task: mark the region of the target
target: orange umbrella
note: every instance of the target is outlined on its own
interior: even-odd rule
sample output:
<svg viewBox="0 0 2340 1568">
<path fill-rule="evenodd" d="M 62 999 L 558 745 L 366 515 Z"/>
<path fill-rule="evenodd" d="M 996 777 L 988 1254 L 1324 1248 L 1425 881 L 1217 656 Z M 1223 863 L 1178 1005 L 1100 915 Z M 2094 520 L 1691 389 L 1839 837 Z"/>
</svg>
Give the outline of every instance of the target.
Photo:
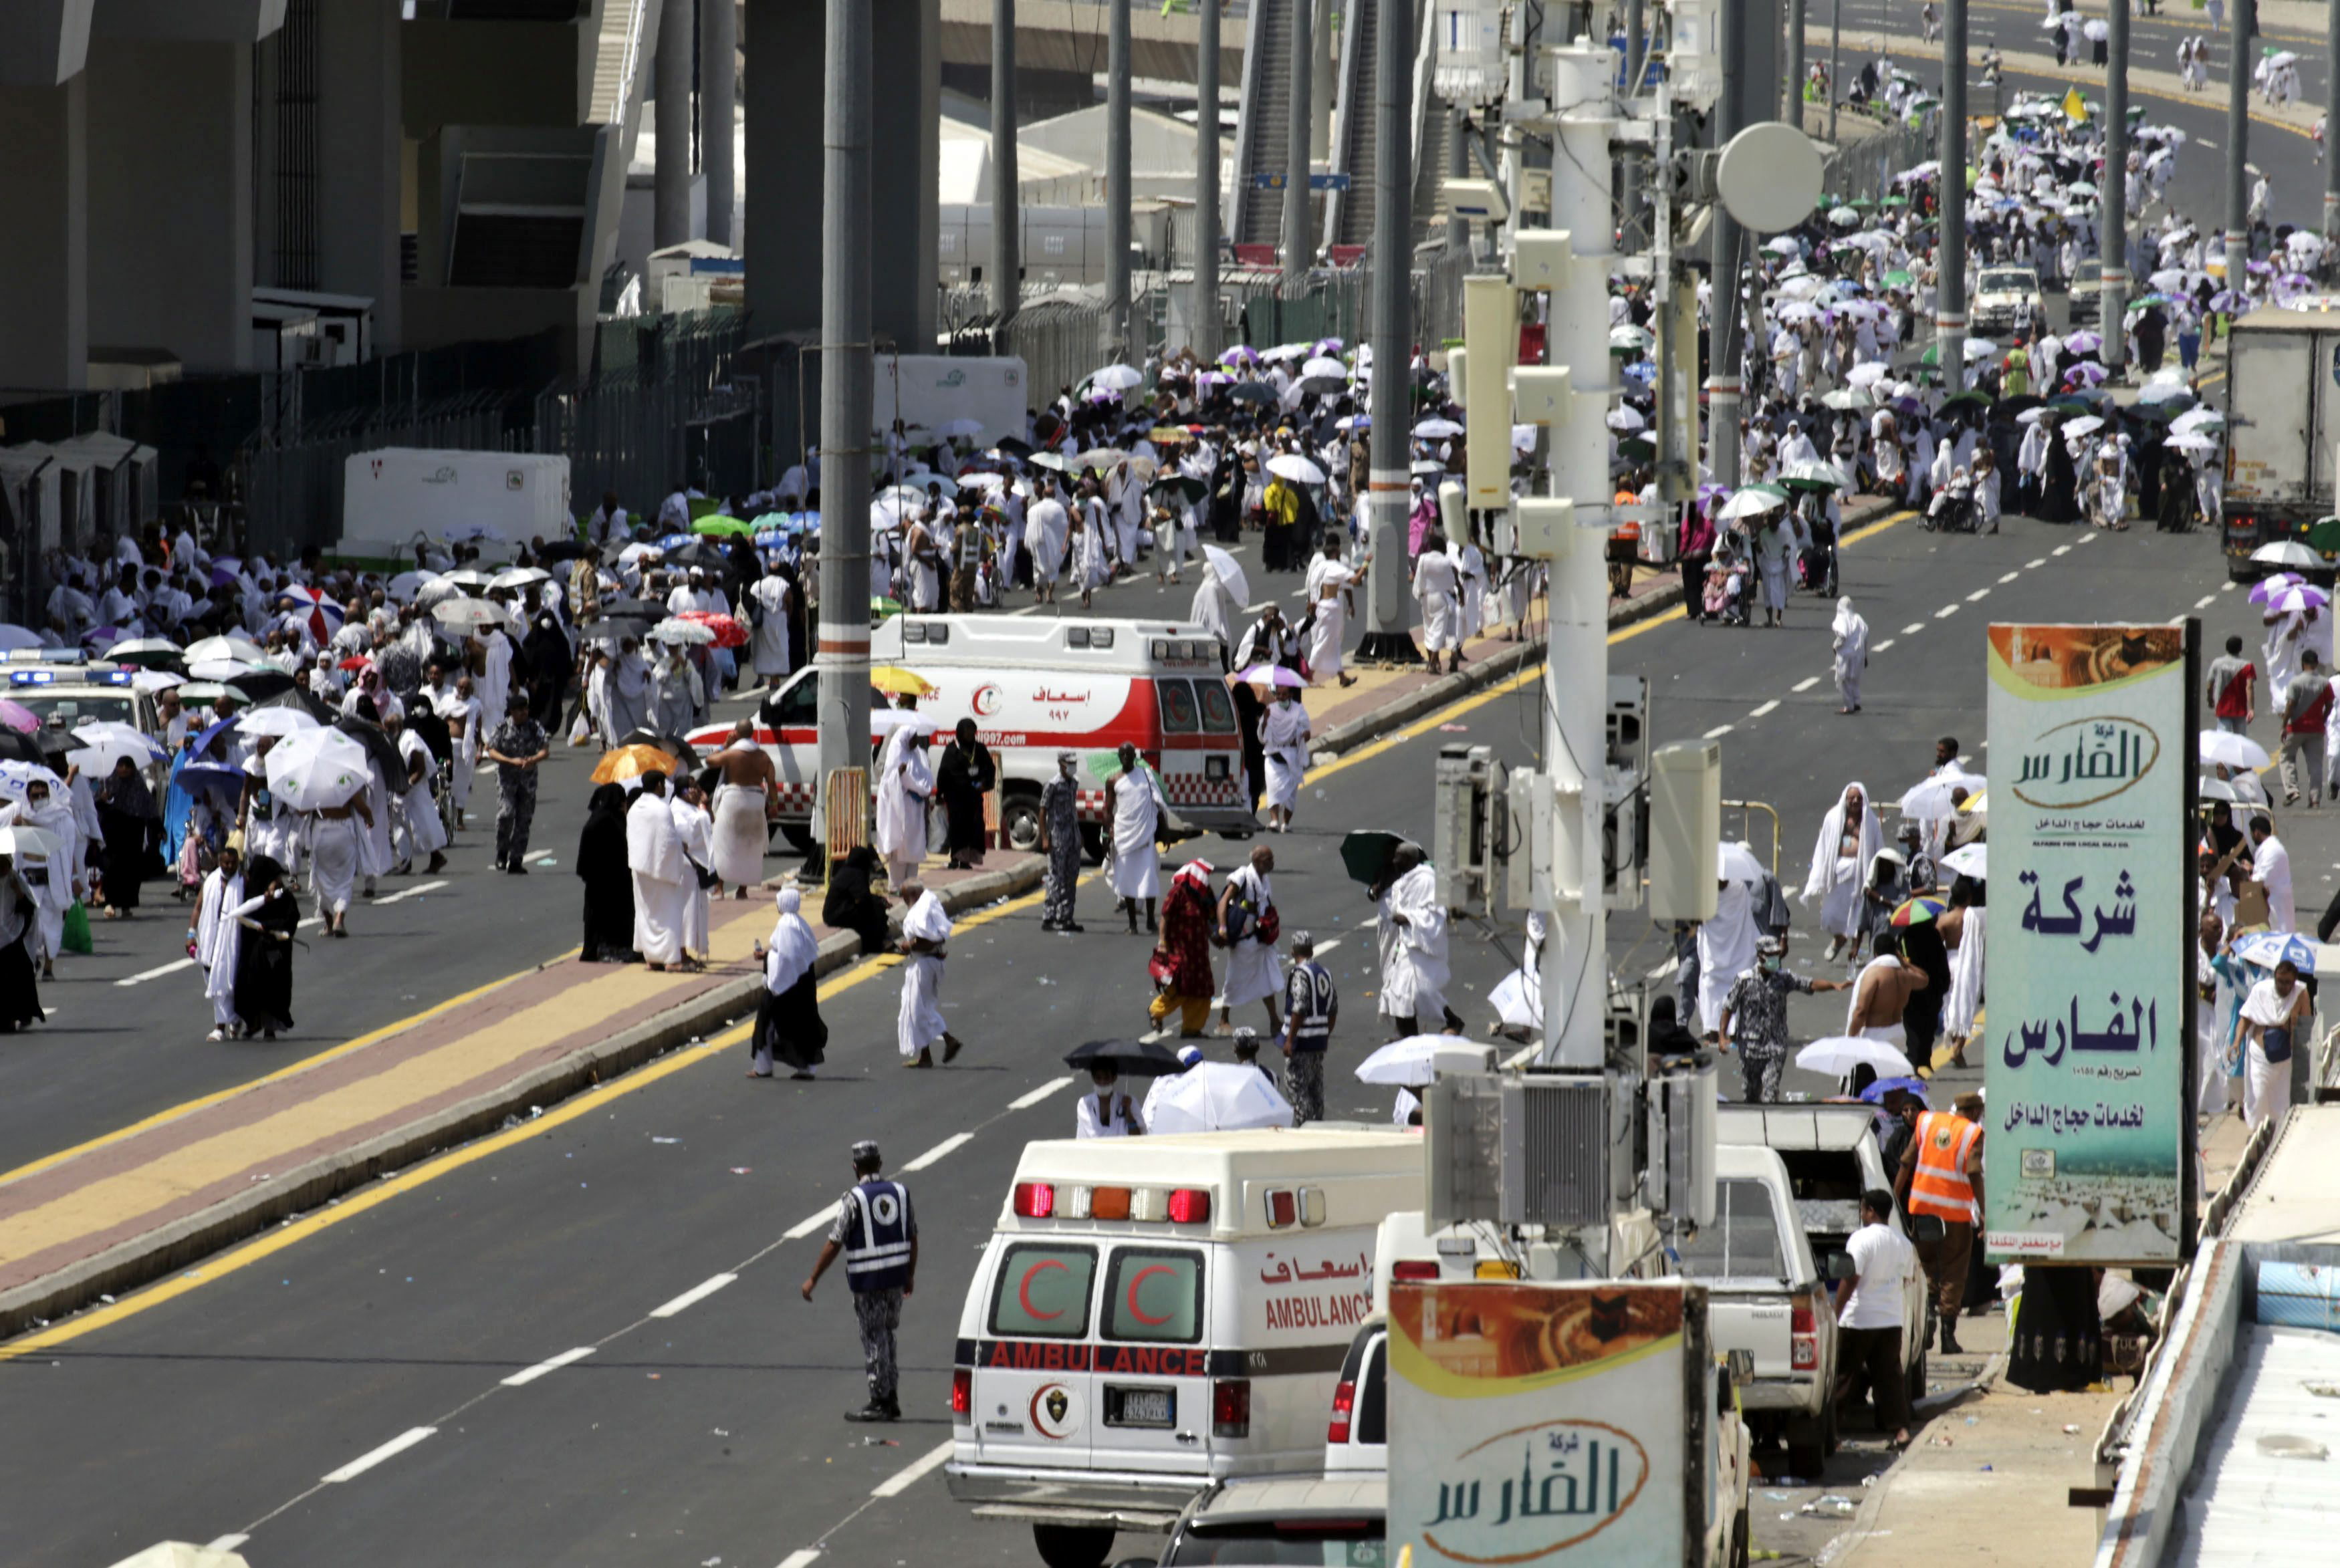
<svg viewBox="0 0 2340 1568">
<path fill-rule="evenodd" d="M 604 754 L 591 774 L 591 781 L 598 784 L 633 779 L 652 772 L 672 774 L 679 765 L 676 758 L 665 750 L 647 745 L 637 744 L 621 746 Z"/>
</svg>

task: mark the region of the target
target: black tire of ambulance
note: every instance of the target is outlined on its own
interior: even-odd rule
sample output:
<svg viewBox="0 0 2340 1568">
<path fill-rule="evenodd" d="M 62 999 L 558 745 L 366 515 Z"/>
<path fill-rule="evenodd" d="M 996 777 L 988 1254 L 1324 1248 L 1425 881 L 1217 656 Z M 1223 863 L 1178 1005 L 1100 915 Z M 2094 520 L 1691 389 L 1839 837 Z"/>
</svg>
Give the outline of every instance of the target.
<svg viewBox="0 0 2340 1568">
<path fill-rule="evenodd" d="M 1116 1533 L 1109 1526 L 1085 1526 L 1036 1524 L 1033 1526 L 1036 1547 L 1046 1568 L 1103 1568 L 1111 1549 Z"/>
<path fill-rule="evenodd" d="M 1038 849 L 1040 817 L 1038 794 L 1027 790 L 1010 790 L 1003 794 L 1000 809 L 1000 827 L 1007 846 L 1015 852 L 1032 853 Z"/>
<path fill-rule="evenodd" d="M 1916 1361 L 1908 1370 L 1906 1400 L 1912 1411 L 1927 1395 L 1929 1380 L 1929 1356 L 1922 1349 Z"/>
<path fill-rule="evenodd" d="M 1105 829 L 1102 824 L 1082 823 L 1080 829 L 1083 849 L 1087 863 L 1094 865 L 1102 865 L 1107 858 L 1107 842 Z"/>
<path fill-rule="evenodd" d="M 1733 1525 L 1729 1562 L 1730 1568 L 1749 1568 L 1751 1558 L 1751 1534 L 1750 1512 L 1743 1506 L 1738 1513 Z"/>
<path fill-rule="evenodd" d="M 779 835 L 797 852 L 808 857 L 816 853 L 818 843 L 809 823 L 791 823 L 784 822 L 778 824 Z"/>
</svg>

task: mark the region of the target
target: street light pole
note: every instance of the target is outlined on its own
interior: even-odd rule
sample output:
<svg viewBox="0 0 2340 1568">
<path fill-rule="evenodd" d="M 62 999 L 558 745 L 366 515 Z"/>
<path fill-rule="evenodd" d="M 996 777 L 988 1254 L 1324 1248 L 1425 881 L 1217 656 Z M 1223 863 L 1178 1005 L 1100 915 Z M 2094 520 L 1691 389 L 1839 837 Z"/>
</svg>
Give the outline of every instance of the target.
<svg viewBox="0 0 2340 1568">
<path fill-rule="evenodd" d="M 1020 209 L 1018 182 L 1014 0 L 994 0 L 991 84 L 992 263 L 991 296 L 996 334 L 1004 334 L 1020 307 Z M 1006 351 L 1004 337 L 995 338 L 1000 351 Z"/>
<path fill-rule="evenodd" d="M 1805 35 L 1806 0 L 1788 0 L 1788 69 L 1786 74 L 1787 101 L 1786 122 L 1799 130 L 1804 129 L 1803 95 L 1806 44 Z"/>
<path fill-rule="evenodd" d="M 1129 253 L 1131 239 L 1131 86 L 1130 0 L 1107 0 L 1108 18 L 1106 188 L 1107 307 L 1112 356 L 1117 360 L 1135 357 L 1131 348 L 1131 280 Z"/>
<path fill-rule="evenodd" d="M 2099 321 L 2102 360 L 2112 379 L 2118 380 L 2124 368 L 2126 348 L 2125 307 L 2129 273 L 2127 241 L 2127 164 L 2129 142 L 2127 120 L 2130 23 L 2127 4 L 2116 2 L 2109 7 L 2106 98 L 2107 119 L 2106 154 L 2100 204 L 2104 217 L 2099 242 Z"/>
<path fill-rule="evenodd" d="M 1966 69 L 1968 0 L 1945 0 L 1942 54 L 1944 74 L 1940 154 L 1940 242 L 1938 257 L 1937 344 L 1938 366 L 1946 392 L 1955 394 L 1963 385 L 1964 345 L 1967 330 L 1966 303 L 1967 98 Z"/>
<path fill-rule="evenodd" d="M 1409 583 L 1405 548 L 1411 476 L 1407 459 L 1411 401 L 1413 145 L 1410 68 L 1413 54 L 1412 5 L 1384 2 L 1376 7 L 1375 179 L 1370 338 L 1375 370 L 1371 383 L 1367 511 L 1370 558 L 1360 658 L 1416 663 L 1420 656 L 1411 634 Z"/>
<path fill-rule="evenodd" d="M 1711 208 L 1710 316 L 1709 340 L 1708 459 L 1713 482 L 1735 488 L 1740 478 L 1740 411 L 1742 386 L 1740 318 L 1741 228 L 1719 200 Z M 1744 125 L 1743 65 L 1747 42 L 1745 6 L 1726 3 L 1720 8 L 1720 38 L 1721 88 L 1712 113 L 1714 147 L 1720 152 Z"/>
<path fill-rule="evenodd" d="M 873 60 L 871 9 L 866 5 L 830 5 L 826 20 L 820 438 L 823 525 L 819 557 L 820 606 L 815 656 L 818 703 L 816 812 L 824 850 L 835 825 L 828 821 L 830 791 L 840 770 L 868 770 L 870 738 L 868 702 L 870 429 L 874 409 L 870 269 L 872 241 L 871 168 Z"/>
<path fill-rule="evenodd" d="M 2249 46 L 2256 29 L 2254 0 L 2234 0 L 2229 53 L 2226 176 L 2226 289 L 2240 291 L 2246 277 L 2250 248 L 2247 214 L 2247 142 L 2249 131 Z"/>
<path fill-rule="evenodd" d="M 1220 101 L 1220 0 L 1202 0 L 1198 15 L 1197 93 L 1197 154 L 1195 192 L 1195 243 L 1190 342 L 1196 355 L 1208 362 L 1217 355 L 1218 312 L 1217 308 L 1221 185 L 1219 132 Z M 998 0 L 1012 6 L 1013 0 Z"/>
<path fill-rule="evenodd" d="M 1284 192 L 1283 232 L 1283 278 L 1287 290 L 1298 285 L 1307 273 L 1314 252 L 1309 228 L 1313 63 L 1313 0 L 1288 0 L 1292 28 L 1292 70 L 1287 131 L 1286 185 Z M 1260 25 L 1254 10 L 1253 27 Z"/>
<path fill-rule="evenodd" d="M 1842 0 L 1832 0 L 1830 57 L 1829 72 L 1829 141 L 1833 144 L 1837 141 L 1839 105 L 1842 90 L 1840 73 Z"/>
</svg>

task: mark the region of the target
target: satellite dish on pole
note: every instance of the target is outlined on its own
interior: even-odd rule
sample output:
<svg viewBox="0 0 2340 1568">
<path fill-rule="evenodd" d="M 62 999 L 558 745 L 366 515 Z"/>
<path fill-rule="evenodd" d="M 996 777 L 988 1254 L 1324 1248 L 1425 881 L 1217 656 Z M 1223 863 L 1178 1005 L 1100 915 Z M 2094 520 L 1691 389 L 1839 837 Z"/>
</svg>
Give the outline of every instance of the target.
<svg viewBox="0 0 2340 1568">
<path fill-rule="evenodd" d="M 1721 201 L 1732 218 L 1751 232 L 1772 233 L 1792 228 L 1811 213 L 1822 192 L 1823 163 L 1817 146 L 1803 132 L 1780 121 L 1752 124 L 1730 139 L 1719 156 L 1715 177 Z"/>
</svg>

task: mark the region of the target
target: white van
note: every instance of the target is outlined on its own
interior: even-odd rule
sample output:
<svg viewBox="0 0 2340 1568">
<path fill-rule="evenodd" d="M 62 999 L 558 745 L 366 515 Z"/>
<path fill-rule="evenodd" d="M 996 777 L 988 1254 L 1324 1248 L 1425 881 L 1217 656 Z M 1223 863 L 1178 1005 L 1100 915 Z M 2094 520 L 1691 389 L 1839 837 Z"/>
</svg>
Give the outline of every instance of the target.
<svg viewBox="0 0 2340 1568">
<path fill-rule="evenodd" d="M 1106 780 L 1088 762 L 1130 743 L 1160 775 L 1170 808 L 1189 825 L 1246 837 L 1259 825 L 1244 787 L 1242 740 L 1216 639 L 1195 626 L 1155 621 L 976 615 L 903 615 L 890 617 L 872 632 L 871 664 L 909 668 L 937 689 L 919 705 L 947 733 L 960 717 L 973 717 L 997 765 L 1000 823 L 1010 848 L 1037 848 L 1040 790 L 1056 775 L 1056 754 L 1065 749 L 1081 753 L 1076 808 L 1092 858 L 1102 858 Z M 776 764 L 782 831 L 804 848 L 818 774 L 818 670 L 808 666 L 763 699 L 756 721 L 757 739 Z M 702 752 L 719 749 L 730 738 L 729 722 L 704 726 L 685 737 Z"/>
<path fill-rule="evenodd" d="M 1411 1129 L 1305 1129 L 1030 1143 L 962 1310 L 952 1385 L 956 1452 L 945 1468 L 951 1494 L 986 1515 L 1031 1521 L 1041 1556 L 1054 1568 L 1094 1568 L 1106 1560 L 1115 1530 L 1165 1530 L 1197 1492 L 1227 1476 L 1315 1471 L 1323 1465 L 1326 1411 L 1351 1338 L 1372 1311 L 1377 1228 L 1383 1215 L 1423 1202 L 1423 1138 Z"/>
</svg>

